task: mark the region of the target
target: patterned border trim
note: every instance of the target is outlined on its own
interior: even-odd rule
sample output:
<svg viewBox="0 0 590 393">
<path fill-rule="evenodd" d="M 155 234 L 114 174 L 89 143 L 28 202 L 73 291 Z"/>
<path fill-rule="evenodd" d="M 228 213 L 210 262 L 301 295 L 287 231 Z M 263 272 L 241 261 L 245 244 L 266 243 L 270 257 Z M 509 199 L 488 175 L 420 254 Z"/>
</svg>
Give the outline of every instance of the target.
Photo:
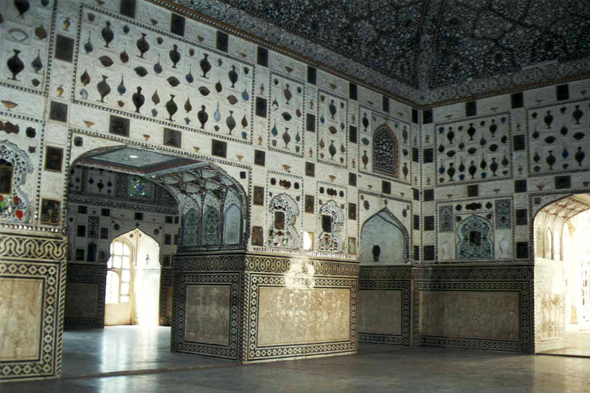
<svg viewBox="0 0 590 393">
<path fill-rule="evenodd" d="M 69 262 L 67 265 L 67 283 L 79 283 L 98 284 L 97 305 L 97 315 L 94 317 L 71 317 L 66 314 L 64 325 L 67 328 L 93 327 L 104 328 L 105 306 L 106 282 L 107 269 L 106 265 L 100 265 L 80 264 Z"/>
<path fill-rule="evenodd" d="M 42 312 L 39 342 L 40 348 L 39 359 L 31 361 L 0 361 L 0 380 L 15 380 L 35 378 L 52 378 L 59 377 L 61 373 L 62 339 L 63 328 L 65 281 L 65 261 L 61 259 L 58 263 L 36 262 L 10 262 L 4 261 L 0 263 L 0 277 L 9 278 L 28 278 L 41 279 L 43 283 Z"/>
<path fill-rule="evenodd" d="M 230 271 L 244 271 L 244 255 L 240 254 L 222 255 L 201 255 L 197 254 L 193 255 L 182 255 L 176 254 L 173 258 L 173 264 L 175 273 L 186 272 L 196 272 L 217 271 L 221 271 L 225 272 Z"/>
<path fill-rule="evenodd" d="M 238 359 L 239 351 L 239 331 L 238 322 L 240 319 L 240 296 L 241 292 L 240 287 L 240 273 L 196 274 L 186 274 L 176 273 L 174 277 L 174 307 L 171 338 L 173 351 L 233 359 Z M 230 344 L 226 346 L 215 345 L 204 343 L 184 342 L 186 308 L 187 304 L 186 299 L 186 290 L 188 285 L 199 285 L 197 284 L 206 285 L 218 284 L 221 285 L 227 285 L 231 287 L 230 338 Z"/>
<path fill-rule="evenodd" d="M 417 303 L 421 291 L 425 290 L 436 291 L 488 291 L 492 292 L 505 291 L 518 291 L 520 295 L 520 339 L 516 341 L 508 341 L 484 339 L 437 337 L 420 335 L 418 330 L 419 326 L 420 307 L 414 307 L 414 323 L 413 327 L 414 345 L 425 345 L 458 347 L 476 349 L 501 350 L 507 351 L 530 352 L 534 347 L 534 332 L 531 328 L 533 323 L 534 297 L 533 282 L 472 282 L 468 283 L 456 282 L 414 282 L 414 298 Z"/>
<path fill-rule="evenodd" d="M 414 269 L 411 267 L 406 267 L 386 266 L 382 267 L 374 266 L 361 266 L 360 269 L 359 280 L 410 280 L 412 277 L 412 273 Z"/>
<path fill-rule="evenodd" d="M 255 255 L 245 254 L 215 254 L 211 255 L 203 254 L 186 255 L 178 254 L 174 256 L 174 268 L 175 272 L 234 271 L 238 271 L 276 273 L 286 273 L 295 268 L 301 269 L 305 272 L 313 266 L 314 275 L 323 276 L 358 277 L 359 271 L 359 264 L 355 262 L 308 259 L 304 257 L 287 257 Z"/>
<path fill-rule="evenodd" d="M 530 265 L 525 265 L 521 266 L 491 267 L 457 267 L 417 268 L 412 270 L 412 278 L 418 280 L 447 281 L 506 281 L 523 280 L 532 281 L 534 277 L 534 267 Z"/>
<path fill-rule="evenodd" d="M 344 288 L 350 290 L 350 333 L 349 340 L 344 342 L 330 342 L 309 344 L 279 345 L 267 348 L 257 346 L 258 324 L 260 309 L 260 305 L 258 301 L 260 297 L 260 290 L 261 286 L 272 287 L 286 287 L 285 278 L 281 276 L 262 274 L 249 274 L 247 279 L 249 286 L 244 322 L 251 321 L 251 323 L 244 323 L 243 332 L 244 341 L 243 346 L 242 361 L 255 361 L 293 357 L 323 355 L 339 353 L 353 352 L 357 350 L 357 333 L 356 316 L 358 281 L 354 279 L 336 278 L 315 278 L 315 288 Z M 295 279 L 298 284 L 310 284 L 307 278 Z"/>
<path fill-rule="evenodd" d="M 410 329 L 411 313 L 410 290 L 410 281 L 375 281 L 361 280 L 359 283 L 359 290 L 401 290 L 402 294 L 401 334 L 402 335 L 376 334 L 359 332 L 359 341 L 363 342 L 380 343 L 396 345 L 410 345 Z"/>
<path fill-rule="evenodd" d="M 108 207 L 132 210 L 133 211 L 150 212 L 168 215 L 178 215 L 178 208 L 169 208 L 161 206 L 144 203 L 138 204 L 105 198 L 100 198 L 77 195 L 73 192 L 69 194 L 68 203 L 71 203 L 87 205 L 97 205 L 103 207 Z"/>
<path fill-rule="evenodd" d="M 339 262 L 329 261 L 292 258 L 269 257 L 257 256 L 247 256 L 245 262 L 245 267 L 248 272 L 283 273 L 291 271 L 297 263 L 301 265 L 301 271 L 305 273 L 309 268 L 313 266 L 314 272 L 314 276 L 329 276 L 352 277 L 358 277 L 359 271 L 359 267 L 358 263 L 348 262 Z"/>
<path fill-rule="evenodd" d="M 53 262 L 60 261 L 65 261 L 67 253 L 67 238 L 50 238 L 27 236 L 22 236 L 4 233 L 0 233 L 0 258 L 13 259 L 32 259 L 38 262 L 45 261 Z"/>
</svg>

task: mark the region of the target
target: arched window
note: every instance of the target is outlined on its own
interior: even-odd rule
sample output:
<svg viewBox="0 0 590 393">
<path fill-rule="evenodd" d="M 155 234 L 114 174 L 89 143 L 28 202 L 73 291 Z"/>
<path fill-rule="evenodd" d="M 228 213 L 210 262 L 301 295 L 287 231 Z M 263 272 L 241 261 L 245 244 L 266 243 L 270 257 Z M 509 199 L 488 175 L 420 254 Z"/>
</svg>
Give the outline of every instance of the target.
<svg viewBox="0 0 590 393">
<path fill-rule="evenodd" d="M 387 127 L 382 127 L 375 131 L 373 139 L 373 171 L 384 173 L 396 177 L 398 177 L 399 168 L 398 167 L 399 158 L 398 153 L 398 142 L 392 130 Z"/>
<path fill-rule="evenodd" d="M 110 250 L 110 258 L 107 263 L 108 272 L 107 273 L 107 303 L 128 303 L 130 298 L 131 264 L 131 248 L 124 240 L 114 240 L 111 245 Z"/>
<path fill-rule="evenodd" d="M 107 270 L 107 275 L 106 296 L 105 303 L 110 304 L 115 304 L 119 303 L 119 288 L 120 284 L 119 275 L 115 271 Z"/>
</svg>

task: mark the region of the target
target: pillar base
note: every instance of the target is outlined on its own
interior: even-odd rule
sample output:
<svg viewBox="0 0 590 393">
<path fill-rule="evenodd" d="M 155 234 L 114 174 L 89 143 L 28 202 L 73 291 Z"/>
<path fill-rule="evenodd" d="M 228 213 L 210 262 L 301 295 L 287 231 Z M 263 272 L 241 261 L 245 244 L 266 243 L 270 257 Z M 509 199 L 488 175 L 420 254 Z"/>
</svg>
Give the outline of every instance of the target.
<svg viewBox="0 0 590 393">
<path fill-rule="evenodd" d="M 313 259 L 244 253 L 176 254 L 174 264 L 174 300 L 172 322 L 172 349 L 179 352 L 213 356 L 250 362 L 357 353 L 357 328 L 356 324 L 357 294 L 359 265 L 355 262 L 323 259 Z"/>
</svg>

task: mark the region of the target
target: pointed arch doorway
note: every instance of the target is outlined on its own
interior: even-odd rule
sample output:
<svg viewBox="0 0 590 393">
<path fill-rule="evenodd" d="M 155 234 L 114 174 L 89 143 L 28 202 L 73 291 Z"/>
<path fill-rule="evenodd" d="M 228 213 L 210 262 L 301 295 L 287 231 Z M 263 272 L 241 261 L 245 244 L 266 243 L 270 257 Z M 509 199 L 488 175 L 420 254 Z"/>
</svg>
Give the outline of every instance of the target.
<svg viewBox="0 0 590 393">
<path fill-rule="evenodd" d="M 107 263 L 107 273 L 105 303 L 105 326 L 130 325 L 136 325 L 150 327 L 158 326 L 159 318 L 158 308 L 160 293 L 160 278 L 161 272 L 160 261 L 160 246 L 157 241 L 139 229 L 134 229 L 114 239 L 110 247 L 110 257 Z"/>
<path fill-rule="evenodd" d="M 587 240 L 590 236 L 590 193 L 571 195 L 552 202 L 540 208 L 534 218 L 535 292 L 536 353 L 567 356 L 590 357 L 590 244 Z"/>
</svg>

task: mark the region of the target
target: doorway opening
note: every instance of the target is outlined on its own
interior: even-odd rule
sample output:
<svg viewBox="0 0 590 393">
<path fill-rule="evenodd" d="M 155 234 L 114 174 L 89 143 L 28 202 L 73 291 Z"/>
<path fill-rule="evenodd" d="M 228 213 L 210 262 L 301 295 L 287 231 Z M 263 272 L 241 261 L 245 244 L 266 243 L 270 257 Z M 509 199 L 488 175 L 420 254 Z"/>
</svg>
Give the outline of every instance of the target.
<svg viewBox="0 0 590 393">
<path fill-rule="evenodd" d="M 534 223 L 536 305 L 538 317 L 538 352 L 550 354 L 590 357 L 590 241 L 590 194 L 577 194 L 554 202 L 542 208 L 536 216 Z"/>
<path fill-rule="evenodd" d="M 156 241 L 139 229 L 135 229 L 114 239 L 110 247 L 110 257 L 107 263 L 107 272 L 105 300 L 105 326 L 130 325 L 137 325 L 147 327 L 158 327 L 159 321 L 158 304 L 159 306 L 161 269 L 160 264 L 160 246 Z"/>
</svg>

